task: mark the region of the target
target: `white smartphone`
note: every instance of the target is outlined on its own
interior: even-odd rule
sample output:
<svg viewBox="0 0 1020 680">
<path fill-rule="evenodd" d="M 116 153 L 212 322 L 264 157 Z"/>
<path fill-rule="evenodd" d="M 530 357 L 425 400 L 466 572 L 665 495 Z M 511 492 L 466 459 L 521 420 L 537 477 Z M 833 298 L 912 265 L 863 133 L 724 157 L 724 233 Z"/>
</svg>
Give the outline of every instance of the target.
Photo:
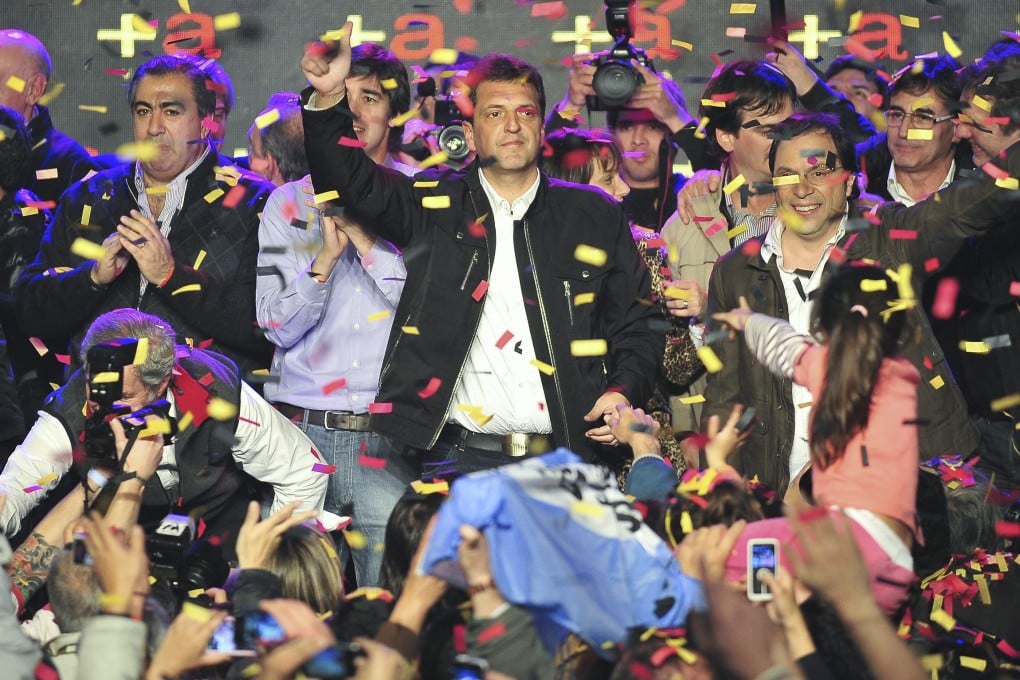
<svg viewBox="0 0 1020 680">
<path fill-rule="evenodd" d="M 767 571 L 776 577 L 779 570 L 779 545 L 777 539 L 750 539 L 747 545 L 747 598 L 752 601 L 769 601 L 773 599 L 773 594 L 761 579 L 762 571 Z"/>
</svg>

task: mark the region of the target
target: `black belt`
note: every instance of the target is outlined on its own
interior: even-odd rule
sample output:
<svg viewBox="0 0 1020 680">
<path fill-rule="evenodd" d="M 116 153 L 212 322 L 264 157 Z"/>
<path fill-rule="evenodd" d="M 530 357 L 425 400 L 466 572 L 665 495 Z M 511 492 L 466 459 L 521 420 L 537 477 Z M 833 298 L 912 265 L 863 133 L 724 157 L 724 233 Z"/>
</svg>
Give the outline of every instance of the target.
<svg viewBox="0 0 1020 680">
<path fill-rule="evenodd" d="M 455 441 L 465 447 L 500 453 L 510 457 L 520 457 L 544 453 L 550 450 L 550 435 L 524 433 L 496 434 L 490 434 L 478 433 L 468 430 L 457 424 L 448 423 L 443 428 L 438 439 L 446 442 Z"/>
<path fill-rule="evenodd" d="M 347 411 L 315 410 L 305 409 L 284 403 L 275 403 L 277 410 L 293 421 L 321 427 L 327 430 L 337 430 L 363 432 L 370 431 L 369 421 L 371 417 L 367 414 L 355 414 Z"/>
</svg>

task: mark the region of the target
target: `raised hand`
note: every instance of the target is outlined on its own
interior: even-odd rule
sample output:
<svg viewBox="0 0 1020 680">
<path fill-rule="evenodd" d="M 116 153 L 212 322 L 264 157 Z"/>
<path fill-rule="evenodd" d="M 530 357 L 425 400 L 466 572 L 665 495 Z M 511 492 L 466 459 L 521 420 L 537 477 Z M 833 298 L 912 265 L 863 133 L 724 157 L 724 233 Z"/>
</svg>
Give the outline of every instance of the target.
<svg viewBox="0 0 1020 680">
<path fill-rule="evenodd" d="M 343 25 L 339 40 L 322 41 L 313 43 L 307 47 L 301 61 L 301 67 L 305 76 L 320 97 L 331 101 L 318 103 L 328 105 L 337 101 L 345 95 L 345 81 L 350 71 L 351 61 L 351 51 L 350 36 L 354 25 L 348 21 Z"/>
</svg>

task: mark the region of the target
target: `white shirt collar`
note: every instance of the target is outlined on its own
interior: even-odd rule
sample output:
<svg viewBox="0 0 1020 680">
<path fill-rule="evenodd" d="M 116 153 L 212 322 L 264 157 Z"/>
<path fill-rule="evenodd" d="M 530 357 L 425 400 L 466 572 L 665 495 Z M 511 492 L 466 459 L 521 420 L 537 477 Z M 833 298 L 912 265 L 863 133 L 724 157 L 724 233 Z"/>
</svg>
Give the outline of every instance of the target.
<svg viewBox="0 0 1020 680">
<path fill-rule="evenodd" d="M 898 181 L 897 176 L 895 163 L 891 163 L 887 179 L 887 189 L 892 199 L 897 202 L 909 207 L 919 202 L 910 196 Z M 946 188 L 952 181 L 956 173 L 956 166 L 955 159 L 953 159 L 950 166 L 948 174 L 936 191 Z"/>
<path fill-rule="evenodd" d="M 777 265 L 783 269 L 782 245 L 781 240 L 784 227 L 778 215 L 773 221 L 764 239 L 760 252 L 763 261 L 767 264 L 774 255 L 777 259 Z M 819 266 L 824 265 L 833 246 L 845 236 L 848 213 L 845 212 L 836 232 L 827 242 Z"/>
<path fill-rule="evenodd" d="M 479 177 L 481 185 L 491 205 L 498 211 L 503 210 L 516 217 L 521 217 L 528 209 L 536 196 L 542 173 L 536 172 L 536 179 L 526 192 L 514 201 L 512 205 L 505 199 L 501 197 L 487 179 L 483 171 L 479 168 Z"/>
<path fill-rule="evenodd" d="M 185 186 L 188 176 L 201 164 L 211 151 L 211 146 L 207 144 L 205 149 L 198 159 L 186 168 L 167 184 L 168 193 L 174 189 Z M 134 177 L 135 186 L 138 192 L 142 193 L 145 189 L 143 172 L 140 161 L 136 161 Z"/>
</svg>

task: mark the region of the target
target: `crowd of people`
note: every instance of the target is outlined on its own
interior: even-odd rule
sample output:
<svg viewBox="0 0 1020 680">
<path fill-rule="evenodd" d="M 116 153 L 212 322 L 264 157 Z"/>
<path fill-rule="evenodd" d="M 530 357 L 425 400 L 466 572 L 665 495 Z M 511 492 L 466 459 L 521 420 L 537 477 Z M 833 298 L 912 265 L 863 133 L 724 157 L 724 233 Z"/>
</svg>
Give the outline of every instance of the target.
<svg viewBox="0 0 1020 680">
<path fill-rule="evenodd" d="M 858 55 L 833 60 L 825 74 L 787 42 L 773 39 L 764 58 L 718 64 L 693 111 L 676 84 L 645 62 L 631 64 L 638 84 L 625 104 L 607 107 L 604 129 L 593 120 L 597 55 L 574 55 L 564 98 L 548 107 L 541 71 L 511 54 L 467 55 L 412 70 L 380 44 L 351 45 L 351 25 L 297 54 L 308 88 L 274 94 L 248 128 L 248 156 L 231 159 L 220 152 L 236 93 L 218 62 L 182 52 L 145 59 L 126 79 L 134 136 L 113 155 L 94 155 L 56 128 L 42 99 L 53 67 L 45 45 L 23 29 L 0 30 L 0 380 L 0 549 L 0 654 L 0 673 L 9 678 L 613 678 L 841 678 L 1011 677 L 1020 674 L 1016 536 L 1020 536 L 1020 352 L 1020 232 L 1008 225 L 1020 203 L 1020 43 L 1008 35 L 967 66 L 943 55 L 921 56 L 892 75 Z M 691 162 L 690 178 L 673 171 L 680 156 Z"/>
</svg>

